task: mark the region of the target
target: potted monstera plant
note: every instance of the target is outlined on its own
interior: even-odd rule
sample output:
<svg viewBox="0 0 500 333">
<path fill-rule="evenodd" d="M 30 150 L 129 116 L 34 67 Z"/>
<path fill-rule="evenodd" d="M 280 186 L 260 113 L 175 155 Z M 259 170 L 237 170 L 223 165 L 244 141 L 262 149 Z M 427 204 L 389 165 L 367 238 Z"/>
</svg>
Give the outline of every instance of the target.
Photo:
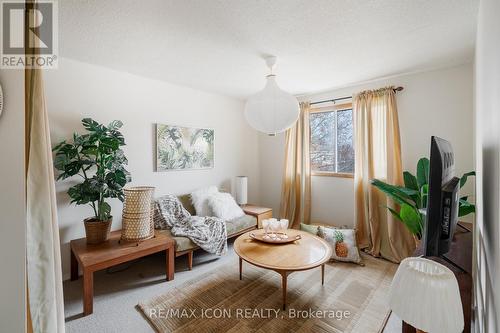
<svg viewBox="0 0 500 333">
<path fill-rule="evenodd" d="M 62 180 L 75 176 L 79 176 L 81 180 L 75 185 L 69 188 L 67 192 L 71 199 L 71 203 L 78 205 L 89 205 L 93 211 L 93 216 L 84 219 L 87 243 L 96 244 L 106 241 L 109 237 L 112 220 L 111 207 L 108 201 L 111 197 L 124 201 L 123 187 L 130 179 L 130 174 L 125 168 L 128 162 L 121 147 L 125 145 L 124 137 L 119 130 L 122 126 L 122 122 L 115 120 L 106 126 L 86 117 L 82 122 L 83 126 L 88 132 L 84 134 L 73 134 L 72 142 L 62 141 L 53 148 L 55 155 L 54 167 L 60 172 L 56 180 Z"/>
<path fill-rule="evenodd" d="M 417 164 L 417 172 L 416 176 L 407 171 L 403 172 L 404 186 L 398 186 L 392 185 L 377 179 L 372 179 L 371 184 L 380 190 L 392 199 L 399 206 L 396 210 L 390 207 L 386 207 L 395 218 L 403 223 L 414 236 L 419 240 L 422 235 L 425 218 L 425 210 L 427 206 L 427 200 L 429 184 L 429 159 L 425 158 L 421 158 Z M 468 201 L 468 195 L 463 195 L 459 200 L 458 216 L 462 217 L 475 212 L 475 205 Z M 468 177 L 475 176 L 475 172 L 471 171 L 462 175 L 460 179 L 460 189 L 466 184 Z"/>
</svg>

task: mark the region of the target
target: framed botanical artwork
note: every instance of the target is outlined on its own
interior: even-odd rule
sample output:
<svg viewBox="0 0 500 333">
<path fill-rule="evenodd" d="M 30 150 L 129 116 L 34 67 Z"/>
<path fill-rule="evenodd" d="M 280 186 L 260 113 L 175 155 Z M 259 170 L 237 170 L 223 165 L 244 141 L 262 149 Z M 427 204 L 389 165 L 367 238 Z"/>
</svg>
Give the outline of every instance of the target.
<svg viewBox="0 0 500 333">
<path fill-rule="evenodd" d="M 205 128 L 193 128 L 160 124 L 156 124 L 156 171 L 186 170 L 193 169 L 208 169 L 214 167 L 214 130 Z"/>
</svg>

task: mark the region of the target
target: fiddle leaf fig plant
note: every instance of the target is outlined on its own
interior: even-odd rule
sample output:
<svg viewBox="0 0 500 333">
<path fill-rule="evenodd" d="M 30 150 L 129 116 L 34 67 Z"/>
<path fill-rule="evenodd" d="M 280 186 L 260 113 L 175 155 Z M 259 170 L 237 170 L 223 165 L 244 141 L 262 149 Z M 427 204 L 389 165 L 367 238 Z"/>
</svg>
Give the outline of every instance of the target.
<svg viewBox="0 0 500 333">
<path fill-rule="evenodd" d="M 99 123 L 90 118 L 83 118 L 82 125 L 88 132 L 84 134 L 73 133 L 72 142 L 62 141 L 53 148 L 55 155 L 54 167 L 60 172 L 56 180 L 61 180 L 78 175 L 82 179 L 79 183 L 69 188 L 68 193 L 71 199 L 71 203 L 78 205 L 91 205 L 96 221 L 108 221 L 111 217 L 111 207 L 106 199 L 117 198 L 122 201 L 124 200 L 123 187 L 131 180 L 130 174 L 124 167 L 129 163 L 121 147 L 125 145 L 124 137 L 119 130 L 123 125 L 121 121 L 115 120 L 106 126 Z"/>
<path fill-rule="evenodd" d="M 395 218 L 405 224 L 409 231 L 419 239 L 421 239 L 425 217 L 422 212 L 426 209 L 429 185 L 429 159 L 425 158 L 421 158 L 417 164 L 416 176 L 407 171 L 403 173 L 404 186 L 400 186 L 392 185 L 377 179 L 372 179 L 371 184 L 391 198 L 399 207 L 399 209 L 394 209 L 390 207 L 386 207 Z M 468 196 L 462 196 L 459 201 L 458 217 L 462 217 L 475 212 L 475 204 L 468 202 Z M 460 179 L 460 189 L 466 184 L 468 177 L 475 176 L 475 171 L 471 171 L 464 174 Z"/>
</svg>

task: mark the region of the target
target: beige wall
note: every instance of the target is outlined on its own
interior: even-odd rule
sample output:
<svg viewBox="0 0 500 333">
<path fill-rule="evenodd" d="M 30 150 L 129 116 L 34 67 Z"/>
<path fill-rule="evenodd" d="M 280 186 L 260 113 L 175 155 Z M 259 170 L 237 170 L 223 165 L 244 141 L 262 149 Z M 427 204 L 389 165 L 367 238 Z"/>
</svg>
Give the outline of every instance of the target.
<svg viewBox="0 0 500 333">
<path fill-rule="evenodd" d="M 347 96 L 366 89 L 373 89 L 389 85 L 402 86 L 406 89 L 397 95 L 399 114 L 402 149 L 403 169 L 415 172 L 416 163 L 420 157 L 429 155 L 430 135 L 437 135 L 451 141 L 456 155 L 456 172 L 460 174 L 473 169 L 473 76 L 472 63 L 456 67 L 394 77 L 303 97 L 300 99 L 315 101 Z M 345 178 L 323 177 L 312 177 L 312 221 L 338 225 L 353 225 L 354 207 L 353 180 Z M 279 207 L 282 169 L 283 171 L 284 140 L 283 134 L 276 137 L 260 136 L 261 190 L 263 203 L 270 205 L 275 209 Z M 473 194 L 472 181 L 464 191 Z"/>
<path fill-rule="evenodd" d="M 0 261 L 3 267 L 0 273 L 0 331 L 17 333 L 25 331 L 25 262 L 26 234 L 24 158 L 24 70 L 0 70 L 0 81 L 3 91 L 5 105 L 3 112 L 0 116 L 0 175 L 0 233 Z"/>
<path fill-rule="evenodd" d="M 242 101 L 125 73 L 66 59 L 61 59 L 57 70 L 47 72 L 45 78 L 47 99 L 52 140 L 53 144 L 62 139 L 69 138 L 74 131 L 83 132 L 79 121 L 85 117 L 91 117 L 100 122 L 108 123 L 116 118 L 124 122 L 123 132 L 127 145 L 124 149 L 129 162 L 128 170 L 132 173 L 133 181 L 131 185 L 151 185 L 156 187 L 156 195 L 189 193 L 197 188 L 214 184 L 231 192 L 233 179 L 239 175 L 249 175 L 249 201 L 258 203 L 259 184 L 258 143 L 257 134 L 244 122 Z M 155 123 L 172 124 L 193 127 L 206 127 L 215 129 L 215 165 L 214 169 L 167 172 L 154 172 Z M 75 183 L 76 178 L 56 183 L 64 278 L 68 278 L 69 268 L 69 240 L 84 236 L 83 219 L 91 215 L 91 209 L 85 206 L 70 205 L 66 192 L 69 186 Z M 120 229 L 122 204 L 118 200 L 112 200 L 114 220 L 112 229 Z"/>
<path fill-rule="evenodd" d="M 475 332 L 500 332 L 500 285 L 498 281 L 500 274 L 500 215 L 499 211 L 500 193 L 500 60 L 500 21 L 498 17 L 500 10 L 500 2 L 496 0 L 481 0 L 479 12 L 476 57 L 476 129 L 475 133 L 476 143 L 477 197 L 478 204 L 477 211 L 477 221 L 475 231 L 474 279 L 475 285 L 475 304 L 477 308 L 475 327 Z"/>
</svg>

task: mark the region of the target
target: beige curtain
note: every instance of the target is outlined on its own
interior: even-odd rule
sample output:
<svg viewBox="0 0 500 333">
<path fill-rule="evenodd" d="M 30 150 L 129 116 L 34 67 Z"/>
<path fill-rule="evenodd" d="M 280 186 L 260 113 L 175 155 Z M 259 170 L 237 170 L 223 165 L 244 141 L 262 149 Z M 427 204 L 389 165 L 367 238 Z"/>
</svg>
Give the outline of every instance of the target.
<svg viewBox="0 0 500 333">
<path fill-rule="evenodd" d="M 406 257 L 411 255 L 415 248 L 415 242 L 412 235 L 401 222 L 397 220 L 387 211 L 386 206 L 394 207 L 394 203 L 369 183 L 372 179 L 377 178 L 392 184 L 403 185 L 402 174 L 400 137 L 395 93 L 392 87 L 372 91 L 365 91 L 353 96 L 354 121 L 355 129 L 355 174 L 354 178 L 355 194 L 355 224 L 359 246 L 375 256 L 381 256 L 394 262 L 399 262 Z"/>
<path fill-rule="evenodd" d="M 60 246 L 56 202 L 56 197 L 48 116 L 45 100 L 42 73 L 42 69 L 25 69 L 26 150 L 27 173 L 26 178 L 27 238 L 27 255 L 28 319 L 28 331 L 41 332 L 63 333 L 65 331 Z M 37 20 L 36 15 L 31 15 L 29 19 Z M 31 26 L 37 25 L 32 22 Z"/>
<path fill-rule="evenodd" d="M 310 159 L 309 149 L 310 135 L 309 124 L 310 102 L 302 102 L 300 105 L 300 116 L 295 125 L 286 131 L 285 136 L 285 160 L 280 209 L 280 217 L 288 219 L 292 228 L 298 228 L 301 222 L 306 223 L 310 223 L 311 207 L 311 182 Z"/>
</svg>

